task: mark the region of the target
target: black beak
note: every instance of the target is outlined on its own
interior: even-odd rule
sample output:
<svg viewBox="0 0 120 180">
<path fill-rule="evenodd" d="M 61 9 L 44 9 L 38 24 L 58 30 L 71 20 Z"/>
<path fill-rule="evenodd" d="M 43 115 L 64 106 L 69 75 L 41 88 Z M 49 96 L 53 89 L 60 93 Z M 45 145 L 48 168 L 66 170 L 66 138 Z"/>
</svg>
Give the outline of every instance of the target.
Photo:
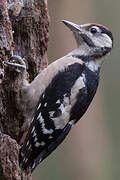
<svg viewBox="0 0 120 180">
<path fill-rule="evenodd" d="M 71 22 L 64 20 L 61 21 L 73 32 L 77 31 L 82 32 L 82 28 L 80 28 L 80 26 Z"/>
</svg>

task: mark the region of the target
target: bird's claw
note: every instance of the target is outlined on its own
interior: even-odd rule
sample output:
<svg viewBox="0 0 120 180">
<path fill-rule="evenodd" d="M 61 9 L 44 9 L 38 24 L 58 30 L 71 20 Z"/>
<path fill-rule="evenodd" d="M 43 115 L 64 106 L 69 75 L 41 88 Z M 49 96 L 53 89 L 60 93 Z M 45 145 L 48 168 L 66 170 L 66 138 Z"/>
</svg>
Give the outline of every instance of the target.
<svg viewBox="0 0 120 180">
<path fill-rule="evenodd" d="M 9 60 L 9 62 L 5 62 L 5 65 L 9 66 L 12 70 L 14 70 L 19 73 L 27 71 L 26 70 L 26 65 L 24 61 L 24 59 L 23 59 L 19 56 L 13 55 L 15 56 L 12 56 Z"/>
</svg>

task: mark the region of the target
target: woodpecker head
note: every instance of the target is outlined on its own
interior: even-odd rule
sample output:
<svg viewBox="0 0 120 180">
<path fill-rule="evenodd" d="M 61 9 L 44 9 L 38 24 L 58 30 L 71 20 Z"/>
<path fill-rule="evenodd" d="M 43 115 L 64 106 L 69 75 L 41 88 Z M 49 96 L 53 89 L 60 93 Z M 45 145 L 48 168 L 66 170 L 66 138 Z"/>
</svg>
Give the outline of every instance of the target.
<svg viewBox="0 0 120 180">
<path fill-rule="evenodd" d="M 113 37 L 111 31 L 106 27 L 102 25 L 93 23 L 86 24 L 80 25 L 75 24 L 71 22 L 65 20 L 61 21 L 72 31 L 75 37 L 78 47 L 81 47 L 81 44 L 83 49 L 85 45 L 87 52 L 89 48 L 89 53 L 90 55 L 96 57 L 94 58 L 99 58 L 104 56 L 105 55 L 110 52 L 113 46 Z"/>
</svg>

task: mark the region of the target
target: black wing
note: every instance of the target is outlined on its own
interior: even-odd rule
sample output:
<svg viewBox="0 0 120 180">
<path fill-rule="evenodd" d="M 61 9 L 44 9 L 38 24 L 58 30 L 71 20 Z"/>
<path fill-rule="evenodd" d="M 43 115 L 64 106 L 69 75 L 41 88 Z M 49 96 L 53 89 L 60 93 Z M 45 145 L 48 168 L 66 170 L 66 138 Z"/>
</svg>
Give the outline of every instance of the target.
<svg viewBox="0 0 120 180">
<path fill-rule="evenodd" d="M 81 75 L 85 67 L 82 65 L 78 63 L 73 63 L 75 64 L 70 65 L 63 71 L 58 73 L 54 78 L 45 91 L 41 97 L 36 110 L 35 115 L 24 144 L 22 148 L 21 147 L 20 159 L 20 163 L 23 169 L 30 167 L 32 170 L 56 148 L 64 139 L 69 132 L 72 126 L 72 124 L 70 121 L 70 112 L 65 112 L 66 108 L 66 107 L 70 106 L 71 102 L 71 90 L 74 85 L 76 81 Z"/>
</svg>

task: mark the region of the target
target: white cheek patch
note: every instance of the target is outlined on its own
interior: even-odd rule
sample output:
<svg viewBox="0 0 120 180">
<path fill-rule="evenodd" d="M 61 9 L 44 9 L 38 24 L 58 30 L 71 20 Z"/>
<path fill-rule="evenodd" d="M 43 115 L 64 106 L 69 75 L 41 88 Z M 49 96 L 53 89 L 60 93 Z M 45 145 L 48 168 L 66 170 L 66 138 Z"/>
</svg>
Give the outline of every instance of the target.
<svg viewBox="0 0 120 180">
<path fill-rule="evenodd" d="M 112 48 L 112 41 L 110 37 L 106 34 L 103 33 L 104 39 L 104 41 L 106 45 L 104 46 L 111 48 Z"/>
<path fill-rule="evenodd" d="M 93 38 L 93 43 L 96 45 L 94 46 L 101 47 L 105 47 L 112 48 L 112 41 L 110 37 L 106 34 L 102 33 L 102 34 L 103 35 L 99 36 Z"/>
</svg>

